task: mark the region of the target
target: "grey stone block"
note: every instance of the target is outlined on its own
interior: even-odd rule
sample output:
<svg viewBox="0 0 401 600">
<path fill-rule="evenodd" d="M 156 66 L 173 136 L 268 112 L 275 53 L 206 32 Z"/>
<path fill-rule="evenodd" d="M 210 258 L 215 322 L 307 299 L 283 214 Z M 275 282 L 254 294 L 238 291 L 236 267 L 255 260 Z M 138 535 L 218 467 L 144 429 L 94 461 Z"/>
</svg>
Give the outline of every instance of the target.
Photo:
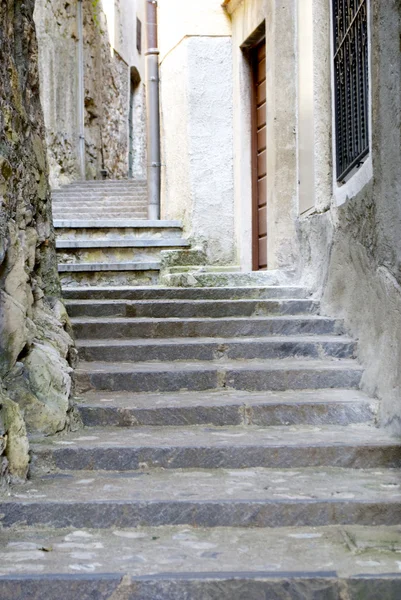
<svg viewBox="0 0 401 600">
<path fill-rule="evenodd" d="M 274 335 L 337 335 L 343 333 L 343 324 L 337 320 L 323 317 L 312 316 L 292 317 L 221 318 L 217 321 L 213 319 L 198 319 L 194 318 L 183 320 L 175 318 L 168 319 L 132 318 L 73 318 L 72 322 L 75 334 L 78 339 L 118 339 L 141 338 L 171 338 L 184 337 L 188 338 L 203 337 L 262 337 Z"/>
<path fill-rule="evenodd" d="M 354 358 L 356 351 L 356 344 L 348 338 L 341 336 L 320 336 L 319 338 L 294 336 L 259 338 L 244 338 L 240 339 L 230 338 L 182 338 L 176 339 L 92 340 L 77 340 L 80 358 L 85 361 L 126 362 L 192 360 L 201 360 L 206 361 L 227 359 L 232 360 L 257 359 L 281 359 L 295 357 L 315 359 L 332 357 L 336 359 L 345 358 Z"/>
<path fill-rule="evenodd" d="M 104 301 L 97 301 L 83 302 L 79 300 L 72 300 L 67 303 L 68 312 L 71 317 L 110 317 L 114 316 L 164 318 L 217 318 L 237 316 L 244 317 L 276 315 L 291 315 L 316 314 L 319 309 L 319 303 L 312 300 L 194 300 L 190 301 L 182 300 Z"/>
<path fill-rule="evenodd" d="M 306 288 L 298 287 L 268 286 L 266 287 L 238 287 L 214 288 L 179 288 L 159 287 L 151 288 L 129 287 L 85 288 L 79 287 L 64 290 L 64 298 L 69 299 L 102 300 L 122 299 L 131 300 L 162 299 L 202 299 L 206 300 L 215 299 L 247 299 L 300 298 L 306 298 L 310 295 Z"/>
</svg>

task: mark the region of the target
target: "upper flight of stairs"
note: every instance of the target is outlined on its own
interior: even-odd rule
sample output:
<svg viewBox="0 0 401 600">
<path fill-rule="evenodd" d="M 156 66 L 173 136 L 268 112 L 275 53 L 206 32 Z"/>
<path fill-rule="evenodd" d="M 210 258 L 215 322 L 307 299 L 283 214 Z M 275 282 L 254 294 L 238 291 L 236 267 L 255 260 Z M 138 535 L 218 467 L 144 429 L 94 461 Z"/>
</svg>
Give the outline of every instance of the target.
<svg viewBox="0 0 401 600">
<path fill-rule="evenodd" d="M 107 181 L 87 181 L 73 184 L 52 192 L 53 200 L 53 219 L 57 237 L 56 242 L 60 277 L 63 287 L 79 285 L 112 285 L 154 285 L 158 283 L 160 267 L 160 250 L 187 248 L 190 244 L 182 238 L 182 229 L 179 221 L 150 221 L 147 217 L 147 186 L 145 181 L 121 180 Z"/>
<path fill-rule="evenodd" d="M 53 218 L 57 221 L 80 220 L 119 219 L 147 219 L 147 182 L 134 180 L 92 180 L 94 181 L 77 182 L 52 191 Z"/>
<path fill-rule="evenodd" d="M 85 429 L 46 439 L 34 439 L 32 481 L 14 489 L 0 501 L 3 542 L 0 569 L 0 597 L 15 600 L 24 598 L 138 600 L 396 600 L 401 598 L 400 554 L 401 548 L 401 443 L 375 426 L 377 403 L 358 389 L 362 375 L 355 342 L 348 337 L 341 322 L 320 315 L 320 306 L 302 287 L 170 288 L 157 287 L 101 288 L 69 288 L 64 291 L 81 359 L 76 375 L 79 410 Z"/>
</svg>

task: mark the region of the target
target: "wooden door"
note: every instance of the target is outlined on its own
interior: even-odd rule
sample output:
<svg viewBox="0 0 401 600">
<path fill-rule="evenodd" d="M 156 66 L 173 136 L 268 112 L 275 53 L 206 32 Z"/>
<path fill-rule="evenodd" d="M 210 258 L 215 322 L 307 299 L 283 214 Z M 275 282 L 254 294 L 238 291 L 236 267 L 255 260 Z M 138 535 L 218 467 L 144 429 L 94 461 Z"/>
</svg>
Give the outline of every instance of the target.
<svg viewBox="0 0 401 600">
<path fill-rule="evenodd" d="M 266 159 L 266 43 L 264 39 L 252 51 L 252 73 L 253 77 L 252 94 L 252 156 L 253 192 L 253 222 L 252 226 L 253 236 L 252 250 L 253 250 L 253 270 L 267 270 L 267 224 Z"/>
</svg>

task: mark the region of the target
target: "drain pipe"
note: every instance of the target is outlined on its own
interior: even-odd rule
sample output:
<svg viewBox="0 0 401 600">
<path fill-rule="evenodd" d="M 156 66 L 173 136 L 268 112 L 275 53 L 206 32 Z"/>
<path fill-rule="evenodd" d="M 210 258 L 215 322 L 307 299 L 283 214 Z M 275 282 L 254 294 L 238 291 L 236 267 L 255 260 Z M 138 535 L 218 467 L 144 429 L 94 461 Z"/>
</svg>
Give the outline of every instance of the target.
<svg viewBox="0 0 401 600">
<path fill-rule="evenodd" d="M 159 87 L 159 54 L 157 38 L 157 0 L 147 0 L 147 42 L 146 63 L 146 82 L 147 133 L 148 151 L 148 192 L 149 196 L 148 209 L 148 217 L 151 221 L 160 219 L 161 168 L 160 139 Z"/>
<path fill-rule="evenodd" d="M 81 176 L 82 180 L 86 180 L 85 157 L 85 122 L 84 99 L 84 52 L 83 29 L 83 19 L 82 0 L 78 0 L 77 7 L 77 11 L 78 47 L 78 113 L 79 135 L 79 155 Z"/>
</svg>

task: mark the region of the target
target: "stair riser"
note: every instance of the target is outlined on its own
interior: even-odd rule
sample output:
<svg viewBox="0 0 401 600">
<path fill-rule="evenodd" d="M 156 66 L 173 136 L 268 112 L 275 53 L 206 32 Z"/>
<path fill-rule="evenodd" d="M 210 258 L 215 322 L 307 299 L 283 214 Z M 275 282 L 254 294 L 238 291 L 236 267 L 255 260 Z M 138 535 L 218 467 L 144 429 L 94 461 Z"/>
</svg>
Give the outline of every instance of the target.
<svg viewBox="0 0 401 600">
<path fill-rule="evenodd" d="M 276 272 L 264 271 L 248 273 L 233 272 L 229 273 L 215 273 L 211 272 L 207 273 L 186 273 L 164 274 L 162 283 L 167 286 L 174 287 L 223 287 L 232 286 L 285 285 L 287 282 L 286 278 Z"/>
<path fill-rule="evenodd" d="M 100 448 L 75 448 L 69 447 L 37 451 L 35 457 L 35 466 L 42 468 L 55 468 L 65 470 L 87 470 L 130 471 L 142 468 L 187 469 L 212 469 L 221 468 L 234 469 L 259 467 L 283 469 L 287 468 L 291 469 L 305 467 L 325 467 L 330 466 L 361 469 L 374 468 L 401 468 L 401 460 L 399 444 L 395 442 L 393 446 L 372 446 L 368 447 L 353 445 L 310 445 L 263 447 L 256 445 L 254 447 L 230 445 L 224 447 L 182 447 L 172 445 L 168 447 L 146 447 L 140 448 L 124 447 L 122 438 L 121 447 L 107 446 Z"/>
<path fill-rule="evenodd" d="M 153 302 L 114 303 L 68 304 L 68 312 L 71 317 L 133 317 L 164 318 L 205 318 L 250 317 L 255 316 L 316 314 L 319 309 L 319 303 L 314 301 L 300 300 L 274 301 L 270 300 L 242 301 L 221 301 L 217 301 L 200 303 L 167 301 L 151 303 Z"/>
<path fill-rule="evenodd" d="M 254 342 L 248 340 L 244 342 L 236 341 L 223 344 L 217 342 L 172 344 L 162 343 L 151 345 L 115 345 L 107 343 L 103 346 L 85 346 L 84 341 L 78 341 L 79 355 L 82 360 L 89 361 L 112 362 L 126 362 L 192 360 L 205 360 L 209 361 L 223 359 L 237 360 L 248 359 L 280 359 L 294 357 L 298 357 L 315 359 L 322 358 L 354 358 L 356 350 L 356 342 L 342 342 L 340 337 L 338 342 L 321 342 L 317 341 L 307 342 L 276 342 L 272 340 L 264 342 Z"/>
<path fill-rule="evenodd" d="M 73 325 L 76 338 L 81 339 L 105 339 L 154 338 L 197 337 L 233 337 L 237 336 L 246 337 L 263 337 L 273 335 L 336 335 L 342 333 L 342 327 L 340 323 L 330 319 L 309 320 L 295 319 L 290 320 L 282 319 L 266 318 L 266 321 L 240 321 L 236 319 L 219 321 L 218 325 L 212 321 L 162 321 L 154 322 L 128 321 L 120 322 L 106 321 L 77 323 Z"/>
<path fill-rule="evenodd" d="M 124 577 L 124 598 L 131 600 L 204 600 L 209 599 L 228 600 L 253 600 L 291 598 L 302 600 L 338 600 L 342 598 L 349 600 L 375 600 L 382 599 L 395 600 L 401 597 L 401 580 L 398 575 L 375 576 L 346 579 L 338 579 L 335 573 L 283 573 L 278 571 L 271 573 L 267 572 L 227 573 L 179 573 L 132 578 L 128 576 Z M 94 598 L 101 600 L 112 598 L 121 587 L 124 572 L 114 575 L 96 575 L 84 574 L 76 575 L 28 576 L 30 575 L 0 578 L 0 597 L 9 600 L 21 600 L 25 598 L 53 600 L 88 600 Z"/>
<path fill-rule="evenodd" d="M 83 199 L 93 200 L 96 201 L 99 199 L 110 199 L 112 200 L 120 198 L 126 199 L 147 198 L 147 190 L 142 188 L 126 189 L 121 188 L 116 190 L 112 189 L 103 190 L 103 189 L 96 190 L 76 191 L 72 191 L 60 193 L 53 193 L 52 197 L 55 202 L 74 200 L 78 202 Z"/>
<path fill-rule="evenodd" d="M 80 299 L 101 300 L 124 299 L 128 300 L 167 299 L 209 300 L 214 299 L 218 300 L 223 299 L 274 299 L 287 298 L 302 299 L 308 297 L 308 292 L 303 288 L 289 288 L 271 287 L 269 288 L 162 288 L 149 290 L 121 289 L 116 290 L 110 289 L 103 290 L 89 289 L 66 290 L 63 295 L 65 299 Z"/>
<path fill-rule="evenodd" d="M 67 272 L 59 274 L 61 284 L 64 288 L 80 286 L 84 287 L 93 286 L 154 286 L 159 284 L 159 271 L 95 271 L 93 272 Z"/>
<path fill-rule="evenodd" d="M 56 228 L 57 239 L 62 240 L 85 240 L 90 239 L 94 240 L 99 239 L 118 239 L 122 238 L 127 239 L 171 239 L 182 238 L 182 230 L 179 228 L 171 228 L 137 227 L 100 227 L 96 226 L 92 228 Z"/>
<path fill-rule="evenodd" d="M 57 249 L 57 255 L 59 264 L 73 264 L 96 263 L 112 264 L 120 262 L 160 262 L 160 252 L 164 249 L 159 247 L 137 248 L 118 248 L 68 249 Z"/>
<path fill-rule="evenodd" d="M 94 211 L 90 212 L 86 210 L 79 211 L 79 209 L 72 213 L 66 215 L 64 211 L 56 212 L 58 211 L 53 211 L 53 219 L 61 219 L 70 217 L 72 219 L 81 219 L 87 221 L 92 221 L 95 223 L 104 219 L 104 210 L 100 208 L 99 211 Z M 109 218 L 124 220 L 142 220 L 147 218 L 147 209 L 133 209 L 126 212 L 122 211 L 106 211 Z"/>
<path fill-rule="evenodd" d="M 112 201 L 104 200 L 87 202 L 82 200 L 75 200 L 70 202 L 66 201 L 53 202 L 53 215 L 56 211 L 60 212 L 71 213 L 82 210 L 85 212 L 92 211 L 97 213 L 100 209 L 110 211 L 121 211 L 139 208 L 147 209 L 148 206 L 146 201 L 138 199 L 139 200 L 124 200 Z"/>
<path fill-rule="evenodd" d="M 347 425 L 353 423 L 366 423 L 372 421 L 373 416 L 370 404 L 361 402 L 349 403 L 312 403 L 306 404 L 282 403 L 253 406 L 235 405 L 179 407 L 139 409 L 131 408 L 117 408 L 105 406 L 79 406 L 79 411 L 84 425 L 89 427 L 106 426 L 128 427 L 145 426 L 183 426 L 203 424 L 208 424 L 216 426 L 253 425 L 263 427 L 300 424 L 307 425 Z"/>
<path fill-rule="evenodd" d="M 265 371 L 241 370 L 218 371 L 216 368 L 205 371 L 180 371 L 179 364 L 174 372 L 148 372 L 124 373 L 108 372 L 89 373 L 78 371 L 74 374 L 78 393 L 93 389 L 98 390 L 144 392 L 170 392 L 185 389 L 194 391 L 227 388 L 231 389 L 253 391 L 281 391 L 294 389 L 359 388 L 361 374 L 359 370 L 338 369 L 334 370 L 279 370 L 269 371 L 267 367 Z"/>
<path fill-rule="evenodd" d="M 17 523 L 29 525 L 48 525 L 59 528 L 67 527 L 100 529 L 116 527 L 126 527 L 180 525 L 190 525 L 194 527 L 313 527 L 343 524 L 364 525 L 394 525 L 401 524 L 401 505 L 396 502 L 392 503 L 388 502 L 367 503 L 355 501 L 286 501 L 254 502 L 235 500 L 218 502 L 165 501 L 144 503 L 138 502 L 110 501 L 79 503 L 81 502 L 11 503 L 0 503 L 3 527 L 9 527 Z"/>
</svg>

